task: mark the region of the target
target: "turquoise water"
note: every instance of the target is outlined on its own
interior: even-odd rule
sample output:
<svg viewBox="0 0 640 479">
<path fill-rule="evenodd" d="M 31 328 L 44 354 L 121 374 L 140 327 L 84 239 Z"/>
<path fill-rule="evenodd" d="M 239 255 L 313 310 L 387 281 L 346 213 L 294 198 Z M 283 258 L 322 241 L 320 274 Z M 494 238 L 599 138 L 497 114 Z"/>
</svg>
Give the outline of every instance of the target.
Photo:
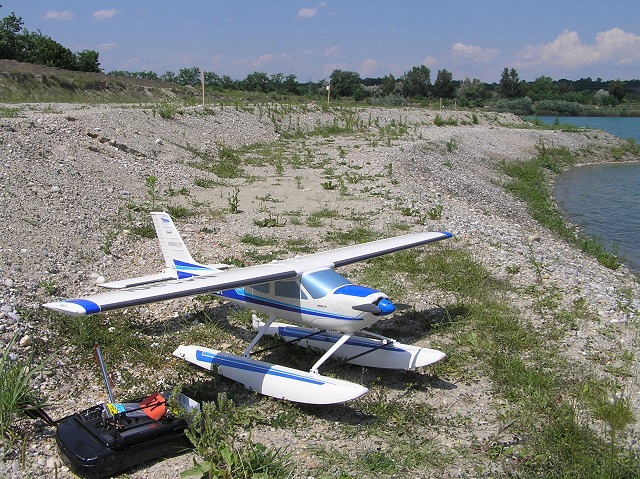
<svg viewBox="0 0 640 479">
<path fill-rule="evenodd" d="M 554 189 L 554 195 L 562 212 L 569 221 L 579 226 L 583 234 L 596 237 L 611 251 L 616 251 L 628 266 L 636 272 L 640 272 L 640 163 L 594 165 L 571 169 L 558 177 Z M 640 118 L 560 117 L 560 122 L 604 130 L 624 139 L 633 138 L 640 143 Z M 557 117 L 539 117 L 543 122 L 554 123 Z"/>
<path fill-rule="evenodd" d="M 548 124 L 553 124 L 557 120 L 561 123 L 575 125 L 581 127 L 600 129 L 610 133 L 620 138 L 625 139 L 633 138 L 640 144 L 640 118 L 636 117 L 560 117 L 541 116 L 535 117 Z"/>
</svg>

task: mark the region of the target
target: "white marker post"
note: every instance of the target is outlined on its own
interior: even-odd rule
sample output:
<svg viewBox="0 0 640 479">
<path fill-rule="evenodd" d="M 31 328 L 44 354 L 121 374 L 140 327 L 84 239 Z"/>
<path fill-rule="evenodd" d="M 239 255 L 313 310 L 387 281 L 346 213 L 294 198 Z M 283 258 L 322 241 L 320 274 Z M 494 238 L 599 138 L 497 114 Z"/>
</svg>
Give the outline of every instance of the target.
<svg viewBox="0 0 640 479">
<path fill-rule="evenodd" d="M 327 102 L 329 106 L 330 100 L 330 85 L 329 83 L 326 87 L 327 93 Z"/>
<path fill-rule="evenodd" d="M 204 71 L 201 71 L 201 75 L 202 91 L 202 105 L 204 108 L 205 104 L 205 75 Z"/>
</svg>

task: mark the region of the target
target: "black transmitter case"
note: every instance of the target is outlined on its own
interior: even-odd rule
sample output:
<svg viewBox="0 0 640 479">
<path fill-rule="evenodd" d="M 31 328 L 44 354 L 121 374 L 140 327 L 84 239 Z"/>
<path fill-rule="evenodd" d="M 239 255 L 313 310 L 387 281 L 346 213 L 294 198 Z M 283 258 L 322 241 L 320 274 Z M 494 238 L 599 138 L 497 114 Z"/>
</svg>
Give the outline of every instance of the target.
<svg viewBox="0 0 640 479">
<path fill-rule="evenodd" d="M 193 447 L 185 435 L 188 424 L 186 419 L 176 416 L 169 411 L 157 420 L 151 418 L 140 409 L 139 402 L 117 404 L 119 410 L 115 410 L 113 404 L 103 403 L 62 419 L 57 426 L 56 439 L 63 460 L 74 473 L 84 478 L 103 478 L 113 476 L 144 462 L 151 461 L 161 457 L 179 454 Z"/>
</svg>

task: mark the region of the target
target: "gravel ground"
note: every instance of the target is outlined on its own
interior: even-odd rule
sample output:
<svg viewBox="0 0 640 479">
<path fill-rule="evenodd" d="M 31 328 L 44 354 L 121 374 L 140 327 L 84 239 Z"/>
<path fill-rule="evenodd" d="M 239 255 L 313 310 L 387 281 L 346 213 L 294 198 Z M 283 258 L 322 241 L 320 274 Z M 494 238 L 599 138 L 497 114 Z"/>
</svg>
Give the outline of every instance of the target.
<svg viewBox="0 0 640 479">
<path fill-rule="evenodd" d="M 436 229 L 450 231 L 459 245 L 468 248 L 492 274 L 525 289 L 541 280 L 557 292 L 561 306 L 568 307 L 582 296 L 593 315 L 564 338 L 567 358 L 588 368 L 605 369 L 593 357 L 616 349 L 638 351 L 634 317 L 640 292 L 634 275 L 625 268 L 608 270 L 531 220 L 525 205 L 504 191 L 505 179 L 496 167 L 500 161 L 525 160 L 536 155 L 536 145 L 562 146 L 580 154 L 585 162 L 610 161 L 601 148 L 618 144 L 620 140 L 602 132 L 570 133 L 520 128 L 522 121 L 511 115 L 479 113 L 475 124 L 470 113 L 425 111 L 417 109 L 364 109 L 348 113 L 359 129 L 327 138 L 309 135 L 287 141 L 282 153 L 286 159 L 297 158 L 296 169 L 286 160 L 281 168 L 258 163 L 246 166 L 242 178 L 221 181 L 209 188 L 194 186 L 194 179 L 215 180 L 215 176 L 193 167 L 202 152 L 218 157 L 224 147 L 237 149 L 245 146 L 266 145 L 282 139 L 283 132 L 310 130 L 332 124 L 334 118 L 345 118 L 344 111 L 266 106 L 244 109 L 225 107 L 184 109 L 172 119 L 163 118 L 151 108 L 129 105 L 20 104 L 17 118 L 0 118 L 0 338 L 5 345 L 17 331 L 19 341 L 11 352 L 14 358 L 26 357 L 35 343 L 55 341 L 36 319 L 24 319 L 24 310 L 38 310 L 41 303 L 52 299 L 42 284 L 54 284 L 60 298 L 97 291 L 96 278 L 112 280 L 158 272 L 163 266 L 155 239 L 134 240 L 124 232 L 128 206 L 150 202 L 147 178 L 155 175 L 164 203 L 187 206 L 197 213 L 177 223 L 194 256 L 206 264 L 241 256 L 252 247 L 239 242 L 245 234 L 264 235 L 254 222 L 269 217 L 288 224 L 268 230 L 269 237 L 304 239 L 317 250 L 333 247 L 323 239 L 326 231 L 352 227 L 358 218 L 365 218 L 368 227 L 385 233 L 393 222 L 410 222 L 401 212 L 402 208 L 423 212 L 442 206 L 442 216 L 410 230 Z M 437 391 L 433 403 L 445 417 L 462 414 L 478 418 L 464 434 L 440 436 L 442 447 L 458 448 L 495 433 L 497 412 L 488 380 L 481 378 Z M 104 401 L 104 388 L 94 375 L 69 365 L 62 351 L 52 353 L 52 364 L 38 384 L 55 418 Z M 37 422 L 26 426 L 34 438 L 20 455 L 9 453 L 0 466 L 0 477 L 72 477 L 59 458 L 51 429 Z M 294 433 L 266 429 L 254 431 L 253 438 L 276 446 L 285 445 L 302 457 L 308 445 L 329 440 L 318 425 Z M 175 477 L 192 463 L 191 453 L 135 470 L 126 477 Z M 141 308 L 139 314 L 151 321 L 163 321 L 197 307 L 189 299 Z M 318 228 L 291 221 L 293 211 L 303 217 L 324 207 L 340 214 Z M 529 297 L 513 294 L 512 304 L 540 328 L 545 320 L 536 316 Z M 322 188 L 330 168 L 334 176 L 351 173 L 353 181 L 344 183 L 342 192 Z M 443 473 L 442 477 L 469 477 L 472 465 L 460 463 Z M 412 299 L 417 310 L 437 302 L 428 292 L 416 292 Z M 459 120 L 456 126 L 436 127 L 432 121 L 438 115 Z M 634 375 L 626 385 L 637 411 L 639 398 Z M 224 213 L 236 191 L 240 213 Z M 313 478 L 314 458 L 300 459 Z M 388 134 L 401 125 L 407 130 L 390 140 Z M 324 161 L 324 168 L 310 167 L 308 159 Z M 169 379 L 151 376 L 152 388 Z M 330 413 L 316 413 L 321 421 L 330 421 Z M 68 385 L 70 377 L 79 380 L 80 389 Z M 639 432 L 637 423 L 630 435 L 633 443 Z M 189 196 L 166 194 L 189 190 Z"/>
</svg>

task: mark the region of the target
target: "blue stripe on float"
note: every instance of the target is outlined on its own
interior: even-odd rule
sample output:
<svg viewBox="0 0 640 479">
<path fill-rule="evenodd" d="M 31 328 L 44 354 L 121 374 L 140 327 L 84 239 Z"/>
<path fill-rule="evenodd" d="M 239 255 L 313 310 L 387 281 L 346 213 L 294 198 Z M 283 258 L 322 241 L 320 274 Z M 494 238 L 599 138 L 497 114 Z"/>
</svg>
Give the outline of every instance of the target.
<svg viewBox="0 0 640 479">
<path fill-rule="evenodd" d="M 307 383 L 318 385 L 328 384 L 327 382 L 304 375 L 302 375 L 278 369 L 273 365 L 268 366 L 248 360 L 242 360 L 242 358 L 236 357 L 223 356 L 206 351 L 200 350 L 196 350 L 196 360 L 218 365 L 266 375 L 270 375 Z"/>
</svg>

